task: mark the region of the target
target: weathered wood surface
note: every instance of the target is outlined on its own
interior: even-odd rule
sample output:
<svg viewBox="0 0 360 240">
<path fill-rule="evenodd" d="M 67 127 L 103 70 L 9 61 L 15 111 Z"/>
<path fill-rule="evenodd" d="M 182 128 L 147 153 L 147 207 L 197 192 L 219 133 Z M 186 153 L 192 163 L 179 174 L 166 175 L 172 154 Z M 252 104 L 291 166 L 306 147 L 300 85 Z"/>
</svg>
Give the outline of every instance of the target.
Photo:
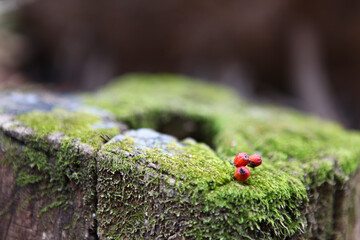
<svg viewBox="0 0 360 240">
<path fill-rule="evenodd" d="M 50 164 L 58 160 L 58 156 L 54 155 L 59 148 L 61 139 L 59 134 L 49 137 L 46 141 L 50 143 L 50 149 L 37 149 L 27 146 L 26 142 L 35 134 L 29 129 L 23 127 L 19 127 L 0 133 L 0 140 L 1 144 L 0 159 L 1 163 L 0 174 L 1 197 L 0 198 L 1 213 L 0 220 L 0 239 L 77 239 L 81 238 L 92 239 L 97 239 L 96 232 L 96 223 L 94 223 L 94 215 L 95 203 L 84 203 L 84 191 L 80 186 L 70 182 L 66 183 L 71 185 L 71 192 L 65 190 L 64 194 L 69 194 L 72 198 L 67 198 L 66 207 L 60 207 L 63 204 L 60 193 L 48 188 L 49 182 L 45 180 L 34 184 L 20 183 L 15 180 L 20 178 L 19 173 L 20 169 L 26 168 L 26 166 L 22 166 L 16 172 L 11 162 L 15 160 L 27 161 L 29 157 L 23 154 L 24 152 L 34 154 L 33 157 L 44 156 Z M 83 147 L 79 144 L 74 144 L 74 150 L 83 154 L 82 161 L 88 161 L 93 160 L 94 156 L 87 146 Z M 4 117 L 3 119 L 8 118 L 9 122 L 1 122 L 5 125 L 11 122 L 11 117 Z M 34 167 L 27 166 L 31 169 Z M 46 173 L 37 173 L 42 174 L 46 175 Z"/>
<path fill-rule="evenodd" d="M 360 143 L 359 133 L 349 133 L 335 125 L 312 119 L 290 111 L 244 104 L 228 91 L 220 88 L 169 78 L 171 83 L 157 82 L 165 76 L 140 76 L 140 80 L 134 79 L 106 89 L 100 94 L 86 98 L 73 96 L 57 96 L 50 93 L 0 93 L 0 239 L 244 239 L 356 239 L 360 234 L 360 196 L 359 151 L 353 147 Z M 257 151 L 263 154 L 264 162 L 261 167 L 251 170 L 251 177 L 244 184 L 233 180 L 233 167 L 230 162 L 237 151 Z M 130 128 L 150 127 L 182 137 L 188 136 L 211 145 L 213 149 L 190 138 L 183 141 L 150 129 L 128 130 L 121 121 L 127 123 Z M 262 138 L 251 137 L 247 131 L 256 135 L 260 129 Z M 155 91 L 160 88 L 165 94 Z M 215 100 L 210 98 L 216 93 Z"/>
</svg>

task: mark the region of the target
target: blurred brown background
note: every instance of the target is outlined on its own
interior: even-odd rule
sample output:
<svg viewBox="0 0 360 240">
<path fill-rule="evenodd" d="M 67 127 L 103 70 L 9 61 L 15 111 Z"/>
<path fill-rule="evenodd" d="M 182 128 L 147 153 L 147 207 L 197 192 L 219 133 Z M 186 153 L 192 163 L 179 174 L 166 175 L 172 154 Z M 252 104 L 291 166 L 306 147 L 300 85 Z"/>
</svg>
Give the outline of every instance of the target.
<svg viewBox="0 0 360 240">
<path fill-rule="evenodd" d="M 165 72 L 178 73 L 198 77 L 228 85 L 238 90 L 240 94 L 251 100 L 282 104 L 310 112 L 322 117 L 338 121 L 347 127 L 360 129 L 360 56 L 360 0 L 341 0 L 295 1 L 275 0 L 264 1 L 256 0 L 230 0 L 226 1 L 204 0 L 185 1 L 173 0 L 162 1 L 130 0 L 117 1 L 73 0 L 0 0 L 0 88 L 28 82 L 38 82 L 58 90 L 94 90 L 109 81 L 112 77 L 131 72 Z"/>
</svg>

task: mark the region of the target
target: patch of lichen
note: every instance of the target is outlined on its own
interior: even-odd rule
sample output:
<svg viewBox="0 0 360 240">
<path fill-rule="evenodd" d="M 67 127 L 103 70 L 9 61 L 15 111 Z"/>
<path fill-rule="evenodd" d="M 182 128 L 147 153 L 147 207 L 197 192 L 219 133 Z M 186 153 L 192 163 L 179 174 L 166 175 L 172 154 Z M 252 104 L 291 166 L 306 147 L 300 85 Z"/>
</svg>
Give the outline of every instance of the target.
<svg viewBox="0 0 360 240">
<path fill-rule="evenodd" d="M 201 186 L 204 208 L 213 211 L 225 208 L 233 213 L 225 216 L 216 223 L 233 222 L 244 234 L 250 230 L 260 233 L 261 238 L 299 235 L 306 223 L 302 207 L 306 207 L 307 198 L 314 199 L 315 194 L 309 194 L 324 184 L 343 184 L 359 166 L 360 156 L 360 134 L 346 131 L 337 125 L 289 110 L 268 106 L 254 106 L 241 100 L 231 91 L 209 84 L 205 84 L 181 77 L 165 75 L 129 75 L 110 85 L 94 96 L 88 97 L 88 103 L 108 109 L 115 114 L 119 120 L 129 123 L 132 128 L 149 127 L 159 130 L 164 122 L 171 122 L 174 116 L 183 116 L 206 126 L 212 137 L 206 142 L 211 142 L 217 155 L 211 155 L 210 160 L 201 158 L 204 153 L 199 145 L 189 146 L 179 152 L 179 158 L 165 157 L 155 150 L 146 152 L 149 160 L 161 163 L 160 167 L 164 172 L 174 176 L 183 176 L 184 182 L 195 183 L 195 186 Z M 251 178 L 244 183 L 237 183 L 231 180 L 233 173 L 228 165 L 239 151 L 258 152 L 263 155 L 263 164 L 260 169 L 253 169 Z M 218 178 L 211 179 L 211 172 L 203 168 L 207 164 L 213 168 L 225 166 Z M 188 152 L 198 157 L 184 158 Z M 236 213 L 243 211 L 243 217 L 239 217 Z M 237 205 L 240 197 L 244 200 Z M 209 184 L 213 180 L 213 185 Z"/>
<path fill-rule="evenodd" d="M 104 140 L 100 137 L 103 135 L 113 136 L 119 133 L 119 129 L 115 128 L 106 129 L 102 128 L 94 129 L 92 126 L 102 120 L 100 116 L 82 112 L 72 112 L 60 109 L 56 109 L 49 112 L 35 111 L 17 116 L 16 119 L 20 121 L 25 126 L 33 129 L 38 137 L 50 135 L 50 133 L 59 132 L 63 133 L 72 139 L 78 139 L 81 143 L 86 143 L 96 148 L 100 147 Z"/>
</svg>

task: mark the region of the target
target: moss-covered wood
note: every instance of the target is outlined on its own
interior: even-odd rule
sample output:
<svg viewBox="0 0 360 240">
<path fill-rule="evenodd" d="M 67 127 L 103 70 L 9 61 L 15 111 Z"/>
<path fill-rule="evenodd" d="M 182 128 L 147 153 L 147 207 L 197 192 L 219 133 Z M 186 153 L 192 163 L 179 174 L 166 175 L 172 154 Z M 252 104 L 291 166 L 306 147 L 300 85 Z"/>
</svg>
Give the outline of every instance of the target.
<svg viewBox="0 0 360 240">
<path fill-rule="evenodd" d="M 251 180 L 241 183 L 233 180 L 234 169 L 228 162 L 221 159 L 206 145 L 186 141 L 181 143 L 171 142 L 166 144 L 160 143 L 151 148 L 139 146 L 136 142 L 141 136 L 133 137 L 129 136 L 118 143 L 110 143 L 103 146 L 98 158 L 98 185 L 99 207 L 98 211 L 99 229 L 103 236 L 114 238 L 120 238 L 141 239 L 145 237 L 166 239 L 179 237 L 204 239 L 209 238 L 237 239 L 247 237 L 257 239 L 266 239 L 287 236 L 298 236 L 297 229 L 302 229 L 305 225 L 305 205 L 307 201 L 305 189 L 297 179 L 287 174 L 277 174 L 275 168 L 272 180 L 265 185 L 257 187 L 262 178 L 266 178 L 266 173 L 258 169 L 253 169 Z M 278 185 L 271 188 L 270 185 Z"/>
<path fill-rule="evenodd" d="M 239 235 L 249 236 L 242 228 L 249 230 L 254 238 L 276 238 L 293 237 L 322 239 L 340 236 L 350 239 L 353 235 L 351 228 L 343 226 L 353 226 L 354 221 L 348 219 L 352 208 L 350 203 L 357 199 L 355 194 L 344 194 L 356 177 L 360 159 L 360 137 L 358 133 L 345 131 L 338 125 L 307 116 L 291 110 L 268 106 L 255 105 L 242 101 L 231 91 L 214 86 L 197 83 L 185 78 L 165 75 L 130 75 L 99 92 L 96 96 L 90 96 L 87 102 L 107 109 L 114 113 L 120 121 L 124 121 L 133 128 L 149 127 L 170 133 L 185 133 L 212 146 L 215 152 L 215 158 L 221 161 L 231 162 L 236 154 L 241 151 L 261 153 L 264 159 L 262 167 L 251 171 L 252 177 L 243 184 L 239 184 L 232 179 L 233 169 L 228 170 L 229 179 L 217 178 L 222 184 L 215 182 L 215 188 L 204 189 L 201 196 L 214 201 L 203 208 L 235 210 L 230 217 L 226 217 L 228 225 L 219 227 L 225 231 L 238 223 Z M 167 169 L 172 175 L 179 176 L 178 167 L 173 169 Z M 207 178 L 200 177 L 200 185 L 206 184 Z M 157 157 L 149 155 L 145 158 L 153 159 Z M 223 234 L 226 239 L 231 233 Z M 177 158 L 181 162 L 185 159 Z M 205 172 L 208 168 L 202 167 Z M 212 175 L 210 171 L 205 174 Z M 235 234 L 236 230 L 230 230 Z"/>
<path fill-rule="evenodd" d="M 336 125 L 288 109 L 250 104 L 240 99 L 230 90 L 180 77 L 167 75 L 130 75 L 92 95 L 82 96 L 85 102 L 100 109 L 106 109 L 108 113 L 80 103 L 76 108 L 65 108 L 64 104 L 46 109 L 20 111 L 20 114 L 13 111 L 17 106 L 3 110 L 0 119 L 1 168 L 13 169 L 13 185 L 17 192 L 26 192 L 29 187 L 38 194 L 46 195 L 52 200 L 35 213 L 48 214 L 55 210 L 72 221 L 71 228 L 60 224 L 56 228 L 65 228 L 66 236 L 81 237 L 97 236 L 101 239 L 240 239 L 352 239 L 356 234 L 354 226 L 358 222 L 359 188 L 360 135 L 356 132 L 349 132 Z M 234 156 L 241 151 L 262 153 L 263 161 L 261 167 L 251 170 L 251 177 L 241 184 L 233 179 L 234 168 L 231 164 Z M 195 138 L 198 142 L 191 140 L 163 142 L 163 134 L 148 140 L 142 131 L 128 131 L 116 137 L 123 129 L 112 120 L 112 114 L 131 128 L 147 127 L 182 138 Z M 0 209 L 3 216 L 13 217 L 20 204 L 11 204 Z M 67 210 L 76 197 L 81 200 L 73 212 Z M 33 197 L 27 201 L 41 205 L 38 198 Z M 6 217 L 0 217 L 1 221 L 10 224 Z M 51 221 L 51 216 L 42 221 Z"/>
<path fill-rule="evenodd" d="M 97 202 L 96 187 L 97 178 L 96 171 L 96 155 L 97 151 L 104 141 L 99 135 L 113 136 L 121 132 L 122 126 L 114 127 L 109 120 L 98 115 L 94 115 L 84 112 L 72 112 L 64 110 L 55 109 L 48 112 L 35 110 L 24 115 L 11 112 L 0 115 L 0 158 L 1 174 L 0 185 L 2 194 L 0 200 L 0 239 L 97 239 L 96 207 Z M 105 126 L 110 126 L 110 128 L 101 128 Z"/>
</svg>

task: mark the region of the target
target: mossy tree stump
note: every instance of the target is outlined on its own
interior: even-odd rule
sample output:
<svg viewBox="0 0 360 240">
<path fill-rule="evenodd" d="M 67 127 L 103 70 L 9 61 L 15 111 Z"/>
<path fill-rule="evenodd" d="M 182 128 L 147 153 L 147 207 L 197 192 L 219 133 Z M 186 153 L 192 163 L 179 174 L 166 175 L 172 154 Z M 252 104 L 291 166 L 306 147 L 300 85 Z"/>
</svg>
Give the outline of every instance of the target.
<svg viewBox="0 0 360 240">
<path fill-rule="evenodd" d="M 72 96 L 60 96 L 44 93 L 0 93 L 0 157 L 1 161 L 0 239 L 218 239 L 354 239 L 359 232 L 359 189 L 360 135 L 356 132 L 349 132 L 336 125 L 286 109 L 254 105 L 244 102 L 228 89 L 169 75 L 130 75 L 92 95 Z M 241 151 L 262 153 L 263 161 L 261 167 L 251 170 L 251 177 L 243 183 L 234 180 L 233 157 Z"/>
</svg>

